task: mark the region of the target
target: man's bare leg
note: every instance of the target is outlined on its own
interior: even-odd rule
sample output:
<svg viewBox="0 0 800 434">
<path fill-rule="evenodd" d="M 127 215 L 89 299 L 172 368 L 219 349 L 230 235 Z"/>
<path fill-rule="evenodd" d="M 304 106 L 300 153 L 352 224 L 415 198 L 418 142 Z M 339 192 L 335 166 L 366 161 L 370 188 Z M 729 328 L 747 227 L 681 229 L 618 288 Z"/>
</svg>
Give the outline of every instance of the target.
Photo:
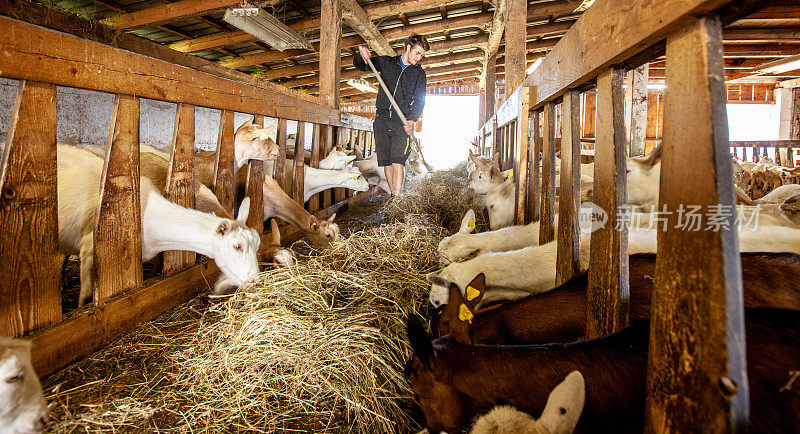
<svg viewBox="0 0 800 434">
<path fill-rule="evenodd" d="M 390 184 L 390 188 L 392 189 L 393 195 L 398 196 L 402 191 L 403 184 L 404 178 L 404 167 L 402 164 L 392 163 L 394 181 L 394 185 Z"/>
<path fill-rule="evenodd" d="M 391 194 L 394 195 L 396 190 L 394 186 L 395 179 L 394 176 L 394 166 L 395 165 L 391 164 L 390 165 L 384 166 L 384 171 L 387 183 L 389 184 Z"/>
</svg>

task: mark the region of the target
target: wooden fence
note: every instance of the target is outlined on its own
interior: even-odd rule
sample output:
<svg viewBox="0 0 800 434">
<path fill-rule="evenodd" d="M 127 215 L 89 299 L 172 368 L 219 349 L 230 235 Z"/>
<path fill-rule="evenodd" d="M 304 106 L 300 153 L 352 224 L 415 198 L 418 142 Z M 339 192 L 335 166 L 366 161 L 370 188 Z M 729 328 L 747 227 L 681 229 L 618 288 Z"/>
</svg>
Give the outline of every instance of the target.
<svg viewBox="0 0 800 434">
<path fill-rule="evenodd" d="M 168 196 L 178 204 L 191 207 L 194 202 L 193 184 L 194 112 L 197 105 L 221 110 L 214 190 L 223 206 L 233 212 L 236 190 L 234 172 L 234 112 L 255 114 L 259 123 L 266 116 L 278 119 L 277 142 L 280 148 L 273 176 L 280 185 L 284 184 L 287 120 L 298 121 L 298 144 L 304 143 L 305 123 L 313 123 L 311 166 L 318 165 L 323 153 L 332 149 L 335 137 L 350 136 L 348 143 L 371 140 L 371 120 L 349 115 L 349 123 L 343 125 L 339 111 L 293 97 L 8 18 L 0 17 L 0 50 L 4 55 L 0 76 L 20 80 L 0 173 L 0 273 L 0 335 L 17 336 L 32 335 L 34 366 L 40 375 L 48 374 L 104 346 L 123 333 L 197 294 L 215 280 L 218 271 L 211 260 L 195 264 L 192 255 L 166 256 L 165 278 L 142 282 L 141 245 L 141 219 L 139 203 L 139 98 L 177 102 Z M 116 94 L 107 148 L 100 209 L 95 228 L 95 258 L 96 280 L 93 305 L 74 314 L 62 315 L 61 264 L 57 250 L 56 85 Z M 258 161 L 249 168 L 247 190 L 253 201 L 249 224 L 261 231 L 263 227 L 262 191 L 263 167 Z M 348 202 L 341 190 L 334 195 L 328 191 L 311 199 L 308 208 L 324 218 Z M 303 145 L 296 148 L 292 197 L 303 204 Z"/>
<path fill-rule="evenodd" d="M 626 325 L 628 291 L 627 232 L 615 230 L 619 206 L 626 204 L 626 152 L 623 81 L 625 73 L 666 53 L 666 86 L 663 110 L 663 150 L 658 208 L 666 210 L 667 227 L 676 228 L 677 210 L 683 203 L 708 208 L 735 205 L 725 104 L 726 96 L 721 27 L 754 11 L 760 3 L 719 0 L 633 0 L 623 8 L 613 0 L 598 0 L 578 20 L 533 73 L 529 75 L 478 133 L 478 137 L 493 137 L 503 167 L 509 166 L 512 154 L 516 191 L 516 223 L 540 220 L 540 242 L 553 241 L 556 120 L 556 105 L 561 109 L 561 161 L 558 216 L 556 284 L 578 273 L 580 181 L 581 93 L 591 90 L 596 93 L 594 204 L 607 211 L 609 224 L 591 234 L 587 328 L 591 337 L 613 333 Z M 724 432 L 745 430 L 748 417 L 748 388 L 746 371 L 740 261 L 734 215 L 726 215 L 722 229 L 692 232 L 673 229 L 659 232 L 647 381 L 646 432 Z"/>
</svg>

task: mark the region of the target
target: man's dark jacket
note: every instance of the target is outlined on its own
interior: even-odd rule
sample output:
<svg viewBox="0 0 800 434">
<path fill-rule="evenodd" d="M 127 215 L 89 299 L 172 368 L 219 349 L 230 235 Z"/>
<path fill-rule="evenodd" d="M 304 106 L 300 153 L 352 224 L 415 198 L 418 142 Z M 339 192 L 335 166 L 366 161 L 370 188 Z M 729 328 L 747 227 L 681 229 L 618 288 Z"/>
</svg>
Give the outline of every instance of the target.
<svg viewBox="0 0 800 434">
<path fill-rule="evenodd" d="M 371 58 L 372 63 L 379 72 L 387 87 L 393 94 L 394 98 L 407 120 L 412 121 L 417 121 L 421 115 L 424 107 L 427 83 L 425 72 L 420 65 L 409 65 L 402 69 L 400 56 L 378 56 Z M 398 124 L 402 123 L 392 107 L 386 94 L 379 88 L 376 104 L 376 119 L 380 118 Z M 354 57 L 353 66 L 362 71 L 370 71 L 369 67 L 358 52 Z"/>
</svg>

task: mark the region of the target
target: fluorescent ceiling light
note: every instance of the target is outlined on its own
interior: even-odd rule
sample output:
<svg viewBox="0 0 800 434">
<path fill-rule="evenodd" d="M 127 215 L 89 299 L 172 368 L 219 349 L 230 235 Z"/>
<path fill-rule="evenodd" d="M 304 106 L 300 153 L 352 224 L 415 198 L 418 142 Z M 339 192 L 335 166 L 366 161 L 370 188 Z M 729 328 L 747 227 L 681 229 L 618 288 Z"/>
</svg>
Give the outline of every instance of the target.
<svg viewBox="0 0 800 434">
<path fill-rule="evenodd" d="M 303 37 L 293 30 L 288 27 L 275 17 L 258 7 L 255 7 L 245 4 L 244 7 L 230 8 L 226 10 L 224 15 L 223 20 L 245 32 L 254 36 L 277 50 L 282 51 L 289 49 L 304 49 L 313 50 L 312 45 Z"/>
<path fill-rule="evenodd" d="M 755 69 L 755 72 L 759 74 L 779 74 L 794 70 L 800 69 L 800 55 L 795 55 L 761 65 Z"/>
<path fill-rule="evenodd" d="M 527 68 L 526 73 L 527 74 L 531 74 L 543 61 L 543 57 L 540 57 L 533 62 L 530 67 Z"/>
<path fill-rule="evenodd" d="M 363 92 L 379 93 L 378 91 L 374 86 L 370 85 L 367 81 L 363 79 L 358 79 L 352 78 L 347 81 L 347 84 Z"/>
</svg>

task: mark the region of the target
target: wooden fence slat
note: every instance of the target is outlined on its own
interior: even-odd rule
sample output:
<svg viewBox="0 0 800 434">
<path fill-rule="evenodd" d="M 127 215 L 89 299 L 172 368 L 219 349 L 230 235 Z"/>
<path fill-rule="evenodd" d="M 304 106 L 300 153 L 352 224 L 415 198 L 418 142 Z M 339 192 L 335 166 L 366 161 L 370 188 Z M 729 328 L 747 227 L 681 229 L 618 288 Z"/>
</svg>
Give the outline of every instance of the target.
<svg viewBox="0 0 800 434">
<path fill-rule="evenodd" d="M 214 192 L 223 208 L 229 211 L 234 217 L 235 197 L 236 187 L 234 169 L 235 165 L 234 132 L 234 112 L 230 110 L 223 110 L 221 114 L 219 131 L 215 161 Z"/>
<path fill-rule="evenodd" d="M 555 171 L 555 103 L 550 102 L 544 105 L 543 113 L 542 162 L 541 197 L 540 202 L 540 220 L 539 243 L 541 245 L 553 241 L 554 237 L 554 207 L 555 197 L 554 193 Z"/>
<path fill-rule="evenodd" d="M 618 206 L 626 204 L 626 152 L 624 114 L 624 94 L 622 87 L 624 71 L 614 68 L 600 74 L 597 81 L 597 112 L 594 169 L 594 178 L 605 181 L 593 185 L 592 203 L 606 212 L 607 218 L 605 224 L 591 234 L 588 292 L 587 297 L 587 337 L 593 338 L 611 334 L 622 329 L 627 323 L 629 288 L 628 267 L 627 230 L 625 225 L 616 228 Z"/>
<path fill-rule="evenodd" d="M 335 127 L 329 126 L 323 126 L 323 131 L 321 136 L 323 141 L 323 147 L 325 156 L 327 156 L 331 151 L 334 145 L 333 140 L 335 136 L 334 131 Z M 323 192 L 322 197 L 322 208 L 325 209 L 329 207 L 332 203 L 333 189 L 328 189 Z"/>
<path fill-rule="evenodd" d="M 645 432 L 745 432 L 747 427 L 748 403 L 741 270 L 734 210 L 735 200 L 729 151 L 721 24 L 717 16 L 696 19 L 677 29 L 667 39 L 664 141 L 658 210 L 665 209 L 668 231 L 659 233 L 649 351 Z M 704 227 L 700 230 L 674 229 L 679 222 L 678 209 L 682 206 L 701 206 Z M 711 224 L 715 215 L 721 223 L 717 226 Z"/>
<path fill-rule="evenodd" d="M 276 139 L 279 150 L 273 166 L 273 178 L 280 187 L 286 192 L 285 171 L 287 144 L 287 120 L 283 118 L 279 118 L 276 133 Z"/>
<path fill-rule="evenodd" d="M 541 147 L 541 137 L 539 133 L 540 117 L 540 110 L 529 112 L 529 137 L 530 137 L 528 158 L 529 160 L 527 179 L 527 188 L 528 188 L 525 220 L 525 224 L 539 220 L 540 206 L 540 195 L 541 183 L 540 179 Z"/>
<path fill-rule="evenodd" d="M 314 124 L 313 127 L 312 140 L 311 159 L 310 163 L 312 168 L 319 168 L 319 163 L 321 159 L 320 152 L 324 147 L 320 144 L 321 136 L 321 126 L 318 124 Z M 308 211 L 313 214 L 320 209 L 320 200 L 321 194 L 317 193 L 309 199 Z"/>
<path fill-rule="evenodd" d="M 302 206 L 304 203 L 304 158 L 305 136 L 305 122 L 301 121 L 297 121 L 297 130 L 295 147 L 293 179 L 292 186 L 292 196 L 294 200 Z"/>
<path fill-rule="evenodd" d="M 117 94 L 115 101 L 107 147 L 100 194 L 101 206 L 95 220 L 94 239 L 94 267 L 95 271 L 94 288 L 94 303 L 99 304 L 118 294 L 142 286 L 142 258 L 139 156 L 139 100 L 136 96 Z"/>
<path fill-rule="evenodd" d="M 336 127 L 336 145 L 342 150 L 346 150 L 348 149 L 346 140 L 347 130 L 345 127 Z M 333 203 L 337 203 L 346 198 L 346 188 L 338 187 L 333 190 Z M 378 170 L 383 170 L 379 166 Z"/>
<path fill-rule="evenodd" d="M 649 62 L 628 72 L 626 77 L 625 104 L 626 139 L 628 144 L 629 156 L 640 156 L 645 154 L 645 147 L 647 120 L 647 88 L 649 73 Z"/>
<path fill-rule="evenodd" d="M 173 132 L 171 160 L 167 179 L 166 198 L 171 201 L 190 209 L 194 208 L 195 202 L 193 158 L 194 151 L 195 113 L 194 105 L 179 103 L 177 108 Z M 170 275 L 196 262 L 196 253 L 188 251 L 166 251 L 163 258 L 163 271 L 165 275 Z"/>
<path fill-rule="evenodd" d="M 59 261 L 58 246 L 56 139 L 56 87 L 50 84 L 22 81 L 19 85 L 11 116 L 5 148 L 0 159 L 0 259 L 0 335 L 15 337 L 61 320 L 61 265 Z"/>
<path fill-rule="evenodd" d="M 259 160 L 250 160 L 248 166 L 247 178 L 245 188 L 246 196 L 250 198 L 250 207 L 247 221 L 247 225 L 257 231 L 259 236 L 263 235 L 264 223 L 263 192 L 264 176 L 263 161 Z"/>
<path fill-rule="evenodd" d="M 563 283 L 579 273 L 579 236 L 578 215 L 580 204 L 580 91 L 573 90 L 564 94 L 562 106 L 562 122 L 561 159 L 559 198 L 558 239 L 556 269 L 556 285 Z"/>
<path fill-rule="evenodd" d="M 530 139 L 529 117 L 530 103 L 530 94 L 535 92 L 530 86 L 523 86 L 521 90 L 522 94 L 522 105 L 519 119 L 516 123 L 518 141 L 517 141 L 515 157 L 514 174 L 516 186 L 516 195 L 515 206 L 516 224 L 526 224 L 526 206 L 528 190 L 527 182 L 528 164 L 529 160 L 528 155 Z"/>
</svg>

